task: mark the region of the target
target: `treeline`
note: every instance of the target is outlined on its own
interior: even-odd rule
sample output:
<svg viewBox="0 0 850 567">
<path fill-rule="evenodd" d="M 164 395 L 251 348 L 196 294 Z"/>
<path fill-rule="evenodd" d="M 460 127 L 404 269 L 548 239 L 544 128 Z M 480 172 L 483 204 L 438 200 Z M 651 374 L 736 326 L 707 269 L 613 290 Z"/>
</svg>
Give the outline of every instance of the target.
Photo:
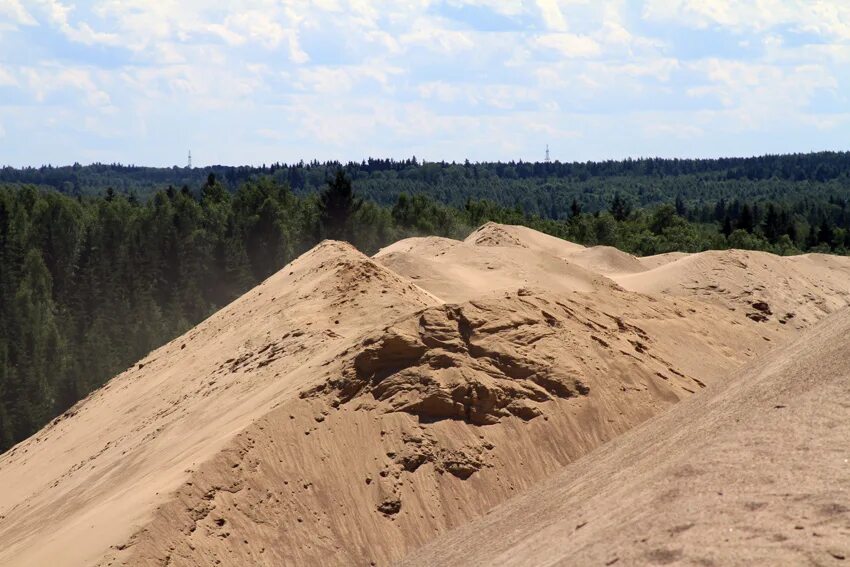
<svg viewBox="0 0 850 567">
<path fill-rule="evenodd" d="M 616 192 L 624 195 L 642 208 L 671 202 L 679 195 L 691 206 L 704 206 L 722 199 L 756 201 L 769 200 L 793 203 L 807 199 L 822 200 L 846 196 L 850 185 L 850 152 L 823 152 L 818 153 L 718 159 L 631 159 L 616 161 L 572 163 L 519 161 L 472 163 L 424 162 L 413 158 L 405 160 L 371 159 L 343 164 L 337 162 L 277 163 L 254 167 L 215 166 L 203 169 L 182 167 L 162 168 L 101 164 L 16 169 L 7 167 L 0 170 L 0 183 L 28 184 L 54 189 L 71 196 L 100 195 L 108 189 L 145 201 L 167 187 L 198 187 L 212 172 L 227 191 L 234 192 L 244 183 L 265 177 L 287 185 L 298 196 L 319 193 L 328 177 L 341 167 L 353 181 L 355 190 L 364 198 L 391 207 L 400 191 L 412 195 L 424 195 L 448 205 L 461 208 L 468 199 L 486 199 L 507 208 L 519 206 L 527 213 L 555 220 L 569 219 L 571 203 L 576 200 L 586 212 L 605 211 Z"/>
<path fill-rule="evenodd" d="M 739 247 L 789 254 L 811 250 L 844 254 L 850 246 L 847 201 L 836 198 L 775 201 L 718 200 L 713 203 L 693 204 L 681 195 L 662 205 L 645 209 L 632 195 L 615 193 L 600 210 L 586 211 L 579 199 L 572 199 L 563 218 L 546 218 L 517 206 L 506 207 L 490 200 L 469 198 L 454 208 L 421 194 L 398 194 L 390 207 L 357 197 L 348 176 L 340 170 L 325 180 L 322 192 L 300 196 L 272 175 L 249 179 L 231 193 L 213 173 L 196 186 L 168 187 L 143 200 L 108 189 L 98 196 L 71 196 L 30 186 L 0 187 L 0 451 L 20 441 L 146 353 L 190 328 L 326 237 L 345 239 L 367 253 L 405 236 L 431 234 L 459 238 L 488 220 L 527 226 L 586 245 L 605 244 L 638 254 Z"/>
</svg>

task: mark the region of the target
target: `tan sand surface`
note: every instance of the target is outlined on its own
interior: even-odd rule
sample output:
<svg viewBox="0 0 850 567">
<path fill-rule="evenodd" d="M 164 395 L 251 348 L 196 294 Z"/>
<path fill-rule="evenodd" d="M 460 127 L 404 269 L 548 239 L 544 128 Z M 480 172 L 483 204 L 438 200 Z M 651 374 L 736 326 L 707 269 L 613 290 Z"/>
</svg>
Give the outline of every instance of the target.
<svg viewBox="0 0 850 567">
<path fill-rule="evenodd" d="M 850 556 L 850 353 L 850 310 L 845 309 L 829 318 L 797 342 L 773 352 L 768 357 L 600 448 L 530 491 L 408 556 L 403 565 L 616 565 L 842 565 Z"/>
<path fill-rule="evenodd" d="M 586 455 L 685 400 L 705 400 L 705 392 L 729 383 L 733 372 L 801 337 L 816 322 L 850 303 L 850 260 L 816 254 L 791 258 L 737 251 L 683 255 L 652 263 L 605 247 L 586 248 L 523 228 L 489 223 L 462 241 L 429 237 L 403 240 L 368 258 L 344 243 L 324 242 L 186 334 L 155 351 L 29 439 L 0 456 L 0 565 L 196 565 L 385 564 L 396 561 L 564 470 L 582 465 Z M 685 418 L 678 424 L 684 433 L 691 425 Z"/>
</svg>

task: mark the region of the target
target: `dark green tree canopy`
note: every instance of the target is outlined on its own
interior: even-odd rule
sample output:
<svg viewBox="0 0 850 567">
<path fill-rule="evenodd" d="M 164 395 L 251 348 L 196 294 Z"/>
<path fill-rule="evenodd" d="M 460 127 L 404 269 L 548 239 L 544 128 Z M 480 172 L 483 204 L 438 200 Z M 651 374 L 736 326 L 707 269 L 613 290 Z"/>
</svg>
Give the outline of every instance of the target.
<svg viewBox="0 0 850 567">
<path fill-rule="evenodd" d="M 319 202 L 320 220 L 324 236 L 328 238 L 342 240 L 351 240 L 351 219 L 362 206 L 362 201 L 354 196 L 351 180 L 346 176 L 342 169 L 338 169 L 332 180 L 328 182 L 328 186 L 320 195 Z"/>
</svg>

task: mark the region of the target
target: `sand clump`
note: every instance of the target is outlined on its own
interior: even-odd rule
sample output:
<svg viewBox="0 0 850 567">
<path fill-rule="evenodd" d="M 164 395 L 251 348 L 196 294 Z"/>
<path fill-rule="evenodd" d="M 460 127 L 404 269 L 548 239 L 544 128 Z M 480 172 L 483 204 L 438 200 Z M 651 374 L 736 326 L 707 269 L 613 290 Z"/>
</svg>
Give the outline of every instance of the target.
<svg viewBox="0 0 850 567">
<path fill-rule="evenodd" d="M 732 369 L 742 368 L 806 333 L 810 326 L 849 303 L 850 261 L 817 255 L 788 258 L 738 251 L 639 259 L 605 247 L 586 248 L 523 228 L 489 223 L 462 241 L 428 237 L 402 240 L 369 258 L 343 243 L 324 242 L 179 339 L 156 350 L 28 440 L 0 457 L 0 484 L 16 488 L 0 493 L 0 564 L 139 565 L 288 564 L 390 564 L 477 518 L 522 492 L 585 461 L 657 415 L 666 418 L 682 400 L 697 400 L 729 382 Z M 673 439 L 691 430 L 682 417 Z"/>
</svg>

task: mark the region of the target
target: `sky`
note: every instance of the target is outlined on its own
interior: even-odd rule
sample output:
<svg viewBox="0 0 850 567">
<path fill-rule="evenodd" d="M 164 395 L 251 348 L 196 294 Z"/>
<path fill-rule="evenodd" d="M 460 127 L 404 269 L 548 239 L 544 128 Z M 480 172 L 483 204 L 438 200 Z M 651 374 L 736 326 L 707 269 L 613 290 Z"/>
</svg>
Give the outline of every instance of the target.
<svg viewBox="0 0 850 567">
<path fill-rule="evenodd" d="M 850 149 L 850 0 L 238 0 L 0 0 L 0 165 L 17 166 L 103 162 L 159 166 L 186 165 L 189 149 L 195 165 L 250 164 L 336 159 L 346 161 L 372 157 L 459 161 L 542 160 L 548 143 L 553 160 L 577 161 L 648 157 L 715 157 Z"/>
</svg>

